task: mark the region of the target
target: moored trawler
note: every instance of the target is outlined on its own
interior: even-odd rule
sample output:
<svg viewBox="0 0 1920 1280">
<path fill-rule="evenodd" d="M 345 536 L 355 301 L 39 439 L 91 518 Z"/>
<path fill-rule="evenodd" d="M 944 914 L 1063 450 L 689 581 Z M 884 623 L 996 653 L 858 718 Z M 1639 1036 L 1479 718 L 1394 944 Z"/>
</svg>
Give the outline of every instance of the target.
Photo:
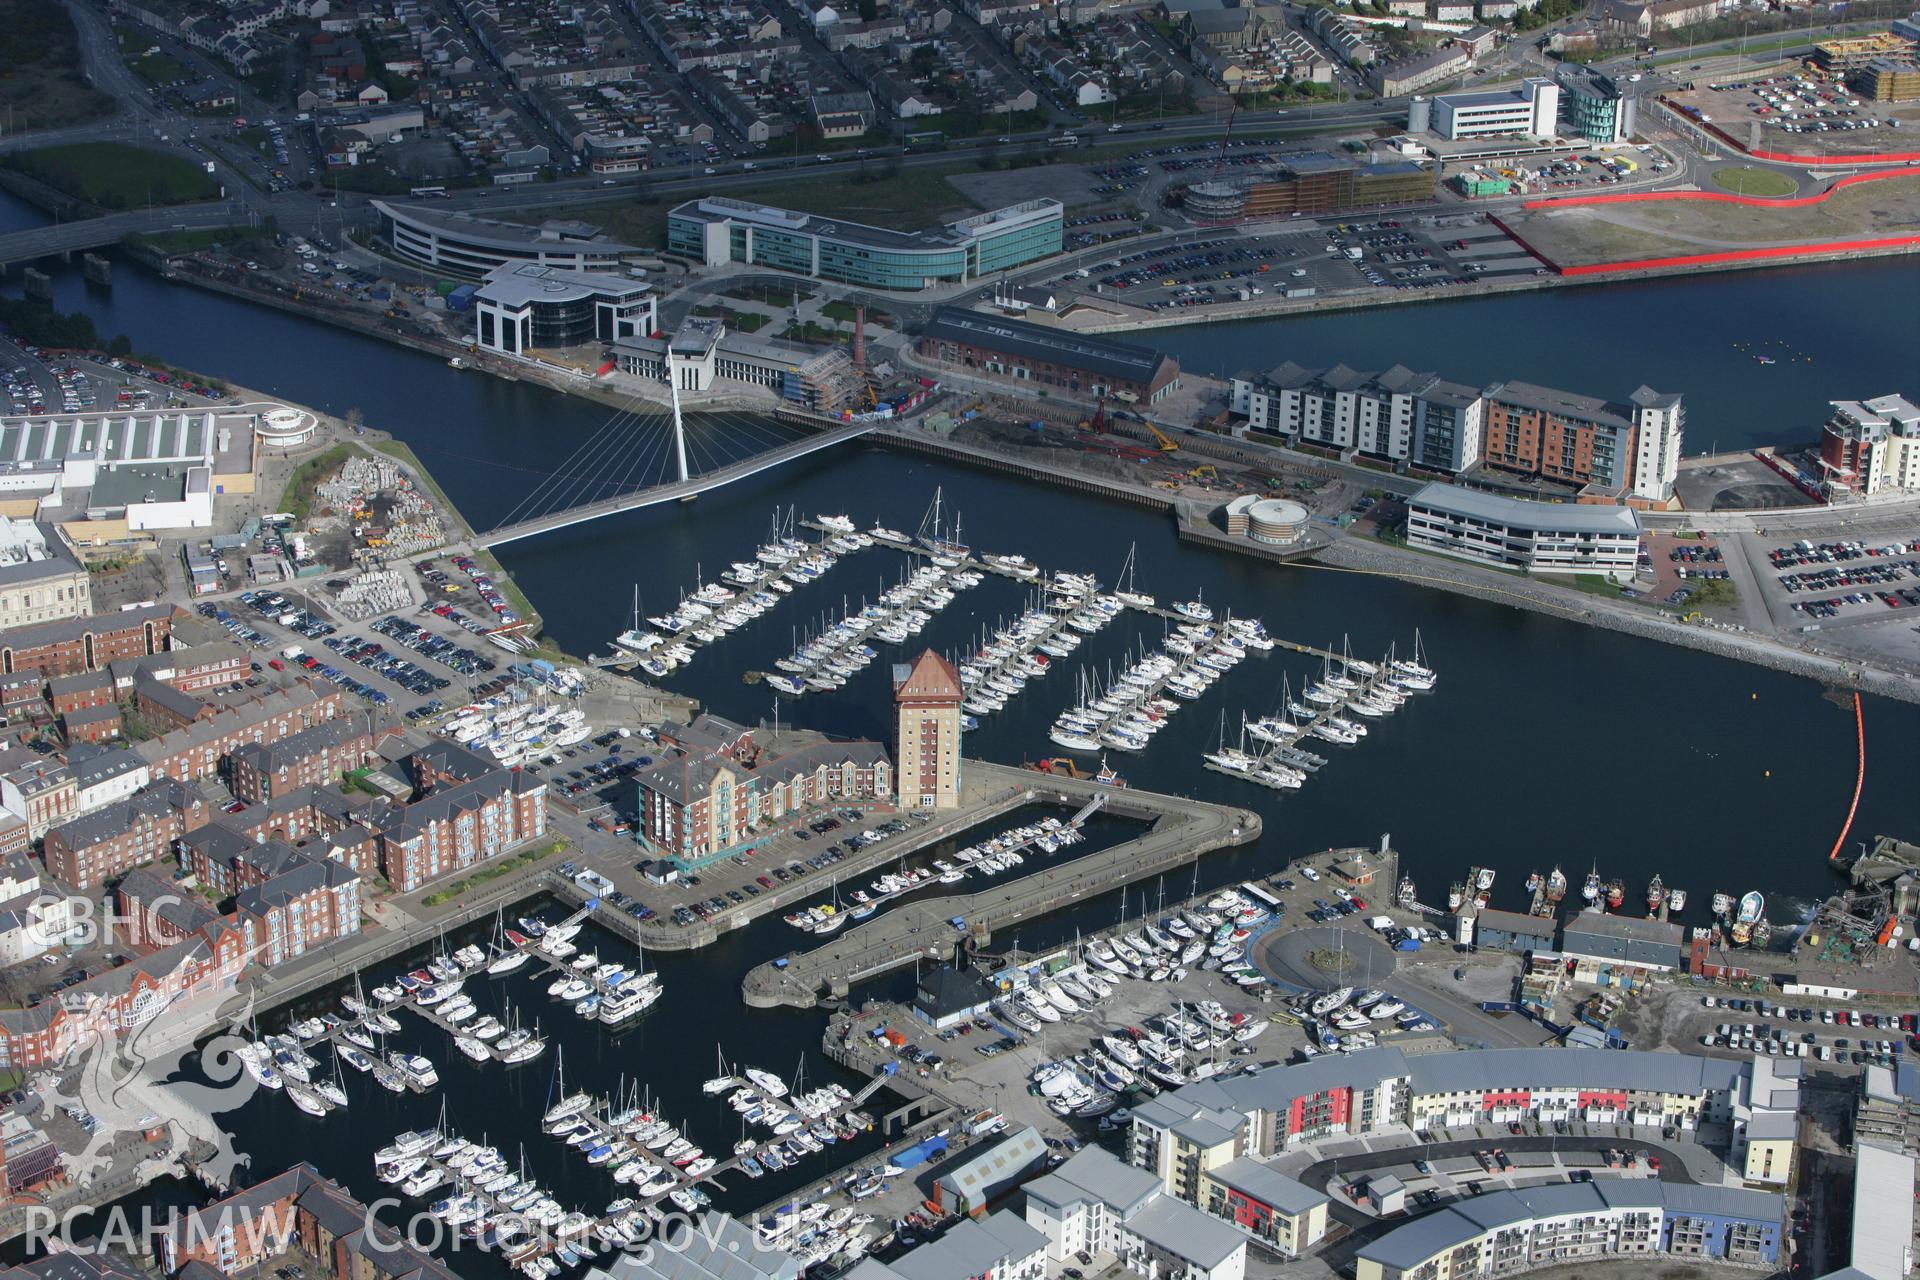
<svg viewBox="0 0 1920 1280">
<path fill-rule="evenodd" d="M 1561 868 L 1557 864 L 1548 877 L 1545 894 L 1548 902 L 1556 904 L 1563 900 L 1568 888 L 1568 882 Z"/>
<path fill-rule="evenodd" d="M 1600 900 L 1602 889 L 1600 877 L 1597 868 L 1590 872 L 1583 887 L 1582 894 L 1586 901 L 1591 904 L 1597 904 Z"/>
<path fill-rule="evenodd" d="M 1623 904 L 1625 892 L 1624 882 L 1617 878 L 1607 882 L 1605 886 L 1605 899 L 1608 909 L 1616 910 Z"/>
<path fill-rule="evenodd" d="M 1656 915 L 1665 903 L 1666 895 L 1664 882 L 1657 872 L 1653 877 L 1649 885 L 1646 898 L 1649 915 Z"/>
<path fill-rule="evenodd" d="M 1684 910 L 1687 899 L 1686 890 L 1679 888 L 1675 888 L 1668 893 L 1668 908 L 1670 913 L 1676 914 Z"/>
</svg>

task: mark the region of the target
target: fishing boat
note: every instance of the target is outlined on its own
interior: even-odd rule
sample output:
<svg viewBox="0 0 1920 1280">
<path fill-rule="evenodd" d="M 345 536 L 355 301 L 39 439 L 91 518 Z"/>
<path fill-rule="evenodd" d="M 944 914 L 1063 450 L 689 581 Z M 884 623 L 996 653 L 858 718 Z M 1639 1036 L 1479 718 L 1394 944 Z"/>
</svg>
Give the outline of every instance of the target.
<svg viewBox="0 0 1920 1280">
<path fill-rule="evenodd" d="M 1182 616 L 1198 622 L 1210 622 L 1214 616 L 1213 611 L 1198 595 L 1195 600 L 1175 602 L 1172 606 L 1173 610 Z"/>
<path fill-rule="evenodd" d="M 1563 900 L 1568 888 L 1568 882 L 1561 868 L 1557 864 L 1547 878 L 1545 895 L 1548 902 L 1556 904 Z"/>
<path fill-rule="evenodd" d="M 1447 901 L 1448 909 L 1452 911 L 1458 911 L 1465 901 L 1466 888 L 1463 884 L 1456 882 L 1449 886 Z"/>
<path fill-rule="evenodd" d="M 1650 882 L 1646 898 L 1649 915 L 1656 915 L 1665 903 L 1666 893 L 1663 881 L 1659 874 L 1655 873 Z"/>
<path fill-rule="evenodd" d="M 1617 878 L 1606 882 L 1605 889 L 1605 897 L 1606 905 L 1609 910 L 1618 910 L 1624 902 L 1625 890 L 1624 882 Z"/>
<path fill-rule="evenodd" d="M 1582 894 L 1585 900 L 1591 904 L 1597 904 L 1600 900 L 1602 888 L 1599 874 L 1596 867 L 1588 876 L 1583 887 Z"/>
<path fill-rule="evenodd" d="M 1748 892 L 1740 898 L 1732 929 L 1732 936 L 1735 944 L 1746 945 L 1753 937 L 1757 926 L 1763 918 L 1765 903 L 1764 895 L 1757 890 Z"/>
<path fill-rule="evenodd" d="M 1668 908 L 1670 913 L 1677 914 L 1684 910 L 1687 900 L 1687 895 L 1685 890 L 1681 888 L 1674 888 L 1668 892 Z"/>
</svg>

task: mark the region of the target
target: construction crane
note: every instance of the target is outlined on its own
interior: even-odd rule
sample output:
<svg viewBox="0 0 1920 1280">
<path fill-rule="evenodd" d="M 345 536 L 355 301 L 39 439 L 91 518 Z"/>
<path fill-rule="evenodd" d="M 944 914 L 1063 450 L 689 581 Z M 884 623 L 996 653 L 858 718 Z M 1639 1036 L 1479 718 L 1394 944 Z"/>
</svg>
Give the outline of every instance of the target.
<svg viewBox="0 0 1920 1280">
<path fill-rule="evenodd" d="M 1150 421 L 1142 419 L 1143 423 L 1160 450 L 1165 453 L 1177 452 L 1180 447 L 1178 443 L 1168 436 Z"/>
</svg>

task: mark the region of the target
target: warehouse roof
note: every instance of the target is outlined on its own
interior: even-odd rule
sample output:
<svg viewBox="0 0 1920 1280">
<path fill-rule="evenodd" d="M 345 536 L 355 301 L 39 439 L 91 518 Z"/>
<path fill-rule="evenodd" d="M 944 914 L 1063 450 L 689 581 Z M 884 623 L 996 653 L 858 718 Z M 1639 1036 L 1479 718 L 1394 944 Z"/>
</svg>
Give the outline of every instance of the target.
<svg viewBox="0 0 1920 1280">
<path fill-rule="evenodd" d="M 1586 910 L 1568 919 L 1562 933 L 1561 949 L 1567 953 L 1632 964 L 1675 966 L 1685 937 L 1680 926 L 1661 921 L 1609 915 Z"/>
<path fill-rule="evenodd" d="M 1867 1142 L 1858 1143 L 1853 1209 L 1850 1265 L 1877 1280 L 1902 1280 L 1906 1273 L 1914 1220 L 1915 1161 L 1911 1156 Z"/>
<path fill-rule="evenodd" d="M 1172 358 L 1150 348 L 949 307 L 939 309 L 923 331 L 925 337 L 976 346 L 1089 372 L 1149 384 Z"/>
<path fill-rule="evenodd" d="M 1516 528 L 1573 533 L 1598 533 L 1637 537 L 1640 528 L 1637 516 L 1631 508 L 1608 504 L 1552 503 L 1510 498 L 1438 482 L 1429 482 L 1411 497 L 1410 505 Z"/>
<path fill-rule="evenodd" d="M 977 1208 L 987 1199 L 989 1192 L 1021 1176 L 1044 1159 L 1047 1153 L 1046 1142 L 1037 1129 L 1027 1126 L 988 1148 L 950 1164 L 940 1172 L 936 1181 L 950 1188 L 971 1207 Z"/>
<path fill-rule="evenodd" d="M 1552 940 L 1557 928 L 1553 919 L 1497 909 L 1484 909 L 1479 911 L 1477 918 L 1478 927 L 1483 930 L 1492 929 L 1518 935 Z"/>
</svg>

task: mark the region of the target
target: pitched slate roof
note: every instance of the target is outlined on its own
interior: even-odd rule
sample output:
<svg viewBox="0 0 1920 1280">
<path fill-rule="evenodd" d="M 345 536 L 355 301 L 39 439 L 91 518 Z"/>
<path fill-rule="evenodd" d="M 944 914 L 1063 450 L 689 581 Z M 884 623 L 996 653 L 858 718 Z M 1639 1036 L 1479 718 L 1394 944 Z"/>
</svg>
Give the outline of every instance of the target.
<svg viewBox="0 0 1920 1280">
<path fill-rule="evenodd" d="M 910 664 L 895 667 L 894 694 L 896 700 L 950 700 L 956 703 L 965 697 L 964 686 L 956 666 L 928 648 Z"/>
</svg>

